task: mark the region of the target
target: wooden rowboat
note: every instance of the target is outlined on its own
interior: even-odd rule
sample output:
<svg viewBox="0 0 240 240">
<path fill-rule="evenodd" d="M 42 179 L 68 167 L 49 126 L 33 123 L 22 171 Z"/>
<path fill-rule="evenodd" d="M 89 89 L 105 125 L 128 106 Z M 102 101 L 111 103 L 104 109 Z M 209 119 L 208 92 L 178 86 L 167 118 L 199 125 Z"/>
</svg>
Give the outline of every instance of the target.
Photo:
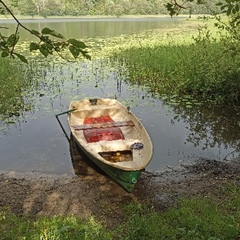
<svg viewBox="0 0 240 240">
<path fill-rule="evenodd" d="M 68 123 L 73 136 L 80 147 L 93 162 L 128 192 L 132 192 L 135 185 L 141 173 L 149 163 L 152 157 L 153 152 L 153 148 L 151 140 L 145 128 L 135 115 L 115 99 L 85 99 L 78 101 L 74 101 L 70 103 L 68 119 Z"/>
</svg>

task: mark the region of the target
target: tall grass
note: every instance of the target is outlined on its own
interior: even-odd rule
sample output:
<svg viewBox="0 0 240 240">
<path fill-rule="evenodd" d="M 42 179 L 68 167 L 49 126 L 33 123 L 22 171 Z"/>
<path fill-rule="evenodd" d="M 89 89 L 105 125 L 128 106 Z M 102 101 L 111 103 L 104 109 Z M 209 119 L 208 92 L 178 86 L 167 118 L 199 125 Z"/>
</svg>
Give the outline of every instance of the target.
<svg viewBox="0 0 240 240">
<path fill-rule="evenodd" d="M 132 43 L 114 55 L 114 58 L 125 63 L 128 69 L 128 74 L 130 82 L 147 85 L 153 93 L 176 94 L 181 96 L 190 94 L 195 97 L 212 100 L 218 103 L 226 103 L 230 104 L 239 102 L 240 98 L 240 69 L 239 64 L 240 60 L 240 56 L 239 52 L 230 51 L 226 46 L 231 46 L 231 40 L 226 38 L 216 41 L 215 39 L 211 40 L 205 37 L 197 38 L 195 42 L 179 43 L 176 41 L 158 40 L 158 35 L 152 36 L 150 41 L 148 36 L 146 36 L 148 39 L 139 44 L 139 40 Z"/>
<path fill-rule="evenodd" d="M 22 112 L 31 108 L 31 106 L 26 101 L 24 91 L 31 88 L 32 84 L 29 72 L 25 66 L 21 65 L 21 63 L 17 63 L 11 60 L 4 58 L 0 58 L 0 66 L 1 64 L 0 73 L 0 112 L 1 118 L 5 119 L 10 118 L 14 116 L 19 116 Z"/>
<path fill-rule="evenodd" d="M 14 239 L 18 240 L 23 239 L 33 240 L 37 239 L 44 240 L 55 240 L 84 239 L 88 240 L 97 239 L 108 240 L 112 238 L 113 234 L 112 232 L 107 230 L 102 224 L 96 221 L 92 216 L 88 220 L 84 220 L 80 218 L 72 217 L 67 217 L 53 216 L 49 218 L 45 217 L 39 217 L 34 221 L 30 219 L 23 217 L 18 217 L 12 214 L 7 210 L 2 210 L 0 213 L 0 233 L 1 231 L 0 239 Z"/>
<path fill-rule="evenodd" d="M 189 200 L 183 199 L 179 202 L 179 206 L 177 208 L 173 208 L 163 213 L 151 212 L 146 214 L 144 209 L 137 209 L 134 205 L 134 214 L 132 209 L 131 211 L 132 215 L 125 224 L 125 229 L 124 239 L 132 240 L 137 239 L 187 239 L 191 240 L 196 239 L 196 240 L 203 239 L 234 239 L 234 237 L 238 236 L 240 228 L 238 224 L 239 218 L 239 208 L 236 209 L 236 214 L 232 215 L 229 215 L 227 204 L 222 208 L 210 199 L 208 198 L 202 198 L 200 199 L 193 199 Z M 236 204 L 239 203 L 239 198 Z"/>
</svg>

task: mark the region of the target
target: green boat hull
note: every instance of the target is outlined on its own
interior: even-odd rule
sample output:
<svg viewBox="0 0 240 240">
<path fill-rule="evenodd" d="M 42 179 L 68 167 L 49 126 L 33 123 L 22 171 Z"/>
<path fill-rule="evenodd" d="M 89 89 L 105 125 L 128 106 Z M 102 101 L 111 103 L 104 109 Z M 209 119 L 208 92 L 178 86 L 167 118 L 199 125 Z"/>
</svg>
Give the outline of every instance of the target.
<svg viewBox="0 0 240 240">
<path fill-rule="evenodd" d="M 88 157 L 93 162 L 104 172 L 110 177 L 119 185 L 129 193 L 133 191 L 134 189 L 135 184 L 137 183 L 138 179 L 141 174 L 143 170 L 130 171 L 126 171 L 118 168 L 115 168 L 102 162 L 95 158 L 80 145 L 79 146 Z"/>
</svg>

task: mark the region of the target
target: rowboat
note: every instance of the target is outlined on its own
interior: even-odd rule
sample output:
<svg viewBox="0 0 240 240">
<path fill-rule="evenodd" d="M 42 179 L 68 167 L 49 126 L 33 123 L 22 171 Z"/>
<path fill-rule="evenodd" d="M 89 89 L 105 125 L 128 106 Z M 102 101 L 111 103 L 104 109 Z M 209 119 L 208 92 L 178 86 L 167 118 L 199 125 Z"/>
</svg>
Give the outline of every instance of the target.
<svg viewBox="0 0 240 240">
<path fill-rule="evenodd" d="M 153 151 L 152 143 L 148 133 L 137 117 L 127 108 L 115 99 L 107 99 L 100 98 L 96 99 L 85 99 L 71 102 L 69 108 L 68 123 L 72 134 L 79 146 L 90 159 L 92 161 L 118 184 L 128 192 L 132 192 L 141 174 L 149 163 L 152 157 Z"/>
</svg>

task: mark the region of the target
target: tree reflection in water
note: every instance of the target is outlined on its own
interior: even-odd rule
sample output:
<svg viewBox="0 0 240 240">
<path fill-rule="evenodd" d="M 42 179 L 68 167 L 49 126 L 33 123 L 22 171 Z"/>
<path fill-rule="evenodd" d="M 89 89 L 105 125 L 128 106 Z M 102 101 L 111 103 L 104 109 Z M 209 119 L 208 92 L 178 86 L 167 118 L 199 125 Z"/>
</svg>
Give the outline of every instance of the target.
<svg viewBox="0 0 240 240">
<path fill-rule="evenodd" d="M 233 148 L 239 151 L 240 149 L 240 130 L 239 132 L 240 124 L 240 116 L 239 107 L 218 106 L 214 106 L 210 104 L 207 103 L 199 105 L 195 105 L 193 104 L 191 108 L 187 108 L 185 104 L 181 104 L 172 107 L 176 115 L 174 119 L 172 119 L 172 124 L 181 119 L 185 123 L 187 123 L 189 131 L 189 134 L 185 142 L 190 142 L 194 144 L 195 147 L 203 144 L 203 150 L 215 147 L 219 147 L 223 144 L 225 149 L 229 148 Z"/>
</svg>

